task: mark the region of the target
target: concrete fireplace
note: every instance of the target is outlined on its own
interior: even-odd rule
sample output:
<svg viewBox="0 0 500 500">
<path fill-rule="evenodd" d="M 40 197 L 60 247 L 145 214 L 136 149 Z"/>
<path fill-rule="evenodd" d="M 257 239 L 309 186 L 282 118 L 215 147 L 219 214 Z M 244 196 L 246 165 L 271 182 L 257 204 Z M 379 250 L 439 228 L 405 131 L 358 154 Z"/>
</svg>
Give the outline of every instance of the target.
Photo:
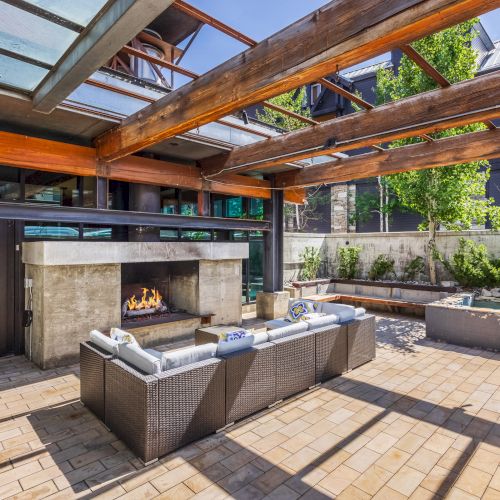
<svg viewBox="0 0 500 500">
<path fill-rule="evenodd" d="M 87 339 L 92 328 L 107 332 L 111 327 L 124 327 L 134 334 L 144 348 L 192 336 L 196 328 L 208 322 L 214 325 L 241 324 L 242 307 L 241 303 L 242 259 L 248 258 L 248 243 L 186 242 L 65 242 L 45 241 L 23 243 L 23 259 L 26 277 L 32 281 L 33 321 L 31 327 L 26 329 L 26 354 L 39 366 L 44 369 L 76 362 L 79 355 L 79 343 Z M 123 317 L 124 299 L 131 281 L 140 285 L 143 278 L 145 286 L 161 290 L 163 299 L 174 312 L 145 321 L 125 322 Z"/>
</svg>

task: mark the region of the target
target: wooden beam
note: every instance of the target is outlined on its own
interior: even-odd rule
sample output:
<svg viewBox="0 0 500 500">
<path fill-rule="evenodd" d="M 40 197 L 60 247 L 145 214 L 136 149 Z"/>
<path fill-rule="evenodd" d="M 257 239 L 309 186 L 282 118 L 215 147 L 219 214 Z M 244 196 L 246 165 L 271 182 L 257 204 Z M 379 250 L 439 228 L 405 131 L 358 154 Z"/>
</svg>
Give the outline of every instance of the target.
<svg viewBox="0 0 500 500">
<path fill-rule="evenodd" d="M 444 88 L 450 86 L 451 82 L 443 75 L 432 65 L 417 51 L 410 45 L 405 45 L 400 48 L 405 55 L 412 60 L 431 78 L 441 87 Z M 495 129 L 497 127 L 491 121 L 487 120 L 483 123 L 491 130 Z"/>
<path fill-rule="evenodd" d="M 357 112 L 310 127 L 278 136 L 258 143 L 235 148 L 226 154 L 217 155 L 200 163 L 205 175 L 226 171 L 238 172 L 280 165 L 290 161 L 303 159 L 335 152 L 341 152 L 408 137 L 435 132 L 444 129 L 482 121 L 500 116 L 500 70 L 474 79 L 379 106 L 371 110 Z"/>
<path fill-rule="evenodd" d="M 221 194 L 267 199 L 271 198 L 271 182 L 242 175 L 230 174 L 223 176 L 215 181 L 206 181 L 202 179 L 199 168 L 184 164 L 133 156 L 121 159 L 111 164 L 98 162 L 95 149 L 56 141 L 36 138 L 18 134 L 0 131 L 0 164 L 14 167 L 62 173 L 79 176 L 97 176 L 116 180 L 174 187 L 199 191 L 203 190 Z M 285 193 L 286 200 L 297 204 L 298 196 L 304 191 L 299 189 Z"/>
<path fill-rule="evenodd" d="M 416 50 L 410 45 L 404 45 L 399 48 L 409 58 L 415 62 L 421 69 L 441 87 L 444 88 L 449 86 L 452 84 L 433 66 Z"/>
<path fill-rule="evenodd" d="M 158 66 L 162 67 L 186 76 L 190 78 L 195 79 L 199 77 L 199 75 L 189 70 L 175 64 L 165 59 L 161 59 L 131 46 L 126 45 L 121 48 L 120 52 L 124 52 L 130 56 L 136 57 L 147 61 Z"/>
<path fill-rule="evenodd" d="M 256 45 L 258 42 L 243 34 L 231 27 L 182 0 L 177 0 L 174 4 L 175 8 L 183 12 L 191 17 L 200 21 L 205 24 L 209 25 L 214 28 L 251 47 Z"/>
<path fill-rule="evenodd" d="M 330 81 L 325 78 L 323 78 L 319 80 L 318 79 L 318 83 L 326 88 L 331 91 L 340 95 L 357 104 L 361 107 L 368 110 L 374 108 L 374 106 L 360 97 L 348 91 L 342 87 Z"/>
<path fill-rule="evenodd" d="M 55 141 L 46 140 L 8 132 L 0 132 L 0 164 L 15 167 L 41 170 L 51 172 L 58 172 L 82 176 L 96 176 L 96 157 L 94 149 Z"/>
<path fill-rule="evenodd" d="M 304 123 L 312 125 L 319 124 L 316 120 L 299 114 L 268 101 L 263 102 L 263 106 L 274 111 L 278 112 L 293 118 Z"/>
<path fill-rule="evenodd" d="M 45 113 L 49 113 L 91 75 L 148 25 L 160 14 L 173 3 L 173 0 L 116 0 L 108 3 L 105 12 L 79 36 L 77 40 L 35 90 L 33 96 L 33 106 L 35 110 Z"/>
<path fill-rule="evenodd" d="M 233 112 L 316 80 L 331 72 L 333 65 L 346 68 L 449 26 L 500 6 L 500 0 L 385 0 L 365 0 L 361 11 L 354 7 L 352 0 L 335 0 L 253 47 L 236 56 L 125 120 L 122 125 L 103 134 L 96 141 L 99 157 L 106 161 L 111 161 L 215 120 Z"/>
<path fill-rule="evenodd" d="M 298 171 L 288 172 L 276 175 L 276 186 L 290 189 L 295 186 L 308 186 L 342 182 L 371 177 L 388 175 L 413 170 L 419 170 L 463 163 L 491 158 L 500 157 L 500 129 L 495 129 L 456 136 L 437 140 L 431 143 L 421 143 L 385 151 L 384 153 L 370 153 L 332 161 Z"/>
</svg>

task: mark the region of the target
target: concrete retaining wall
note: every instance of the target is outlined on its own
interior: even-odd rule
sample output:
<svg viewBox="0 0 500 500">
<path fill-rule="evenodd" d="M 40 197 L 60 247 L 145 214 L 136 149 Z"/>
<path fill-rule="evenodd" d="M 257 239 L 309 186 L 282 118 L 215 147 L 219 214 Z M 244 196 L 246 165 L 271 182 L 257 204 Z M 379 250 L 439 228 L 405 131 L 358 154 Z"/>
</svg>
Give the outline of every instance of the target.
<svg viewBox="0 0 500 500">
<path fill-rule="evenodd" d="M 302 265 L 300 255 L 306 246 L 311 246 L 320 249 L 322 257 L 320 276 L 336 276 L 336 259 L 337 249 L 342 246 L 350 245 L 363 247 L 360 257 L 360 278 L 366 278 L 371 265 L 378 255 L 383 254 L 390 255 L 395 261 L 396 273 L 401 274 L 404 267 L 410 260 L 418 256 L 425 257 L 425 248 L 428 236 L 428 232 L 398 232 L 394 233 L 349 233 L 323 234 L 285 233 L 284 244 L 284 277 L 286 282 L 298 279 Z M 438 250 L 448 259 L 458 247 L 459 238 L 463 237 L 485 244 L 493 255 L 500 257 L 500 232 L 494 232 L 486 230 L 476 230 L 460 232 L 439 232 L 437 239 Z M 440 280 L 450 279 L 448 274 L 440 267 Z"/>
</svg>

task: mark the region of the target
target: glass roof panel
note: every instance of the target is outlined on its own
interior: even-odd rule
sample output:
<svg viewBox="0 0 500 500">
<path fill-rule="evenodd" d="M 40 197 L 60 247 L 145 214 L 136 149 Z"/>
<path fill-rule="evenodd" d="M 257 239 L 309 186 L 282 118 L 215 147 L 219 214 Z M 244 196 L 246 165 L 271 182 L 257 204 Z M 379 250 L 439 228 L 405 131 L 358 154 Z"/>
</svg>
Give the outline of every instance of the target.
<svg viewBox="0 0 500 500">
<path fill-rule="evenodd" d="M 78 33 L 5 3 L 0 2 L 0 48 L 49 64 L 54 65 L 77 37 Z"/>
<path fill-rule="evenodd" d="M 11 87 L 18 88 L 28 91 L 32 91 L 40 82 L 48 72 L 48 70 L 8 57 L 4 55 L 0 54 L 0 84 L 6 85 Z"/>
<path fill-rule="evenodd" d="M 63 18 L 86 27 L 89 23 L 101 9 L 106 4 L 107 0 L 26 0 L 31 4 L 41 8 Z"/>
</svg>

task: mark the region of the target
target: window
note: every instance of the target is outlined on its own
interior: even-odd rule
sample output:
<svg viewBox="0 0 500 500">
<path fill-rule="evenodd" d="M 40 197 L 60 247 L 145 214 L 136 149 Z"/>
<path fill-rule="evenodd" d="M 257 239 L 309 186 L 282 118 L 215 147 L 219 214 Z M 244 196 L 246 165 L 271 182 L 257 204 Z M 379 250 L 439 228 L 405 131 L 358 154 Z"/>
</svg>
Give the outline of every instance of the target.
<svg viewBox="0 0 500 500">
<path fill-rule="evenodd" d="M 81 206 L 80 194 L 78 178 L 70 175 L 32 170 L 27 170 L 25 173 L 25 201 L 31 203 L 39 203 L 64 206 L 72 206 L 74 207 Z"/>
<path fill-rule="evenodd" d="M 63 240 L 79 239 L 79 228 L 78 224 L 55 223 L 35 222 L 25 222 L 24 235 L 26 239 Z"/>
<path fill-rule="evenodd" d="M 4 166 L 0 166 L 0 201 L 8 202 L 19 201 L 21 200 L 21 187 L 19 169 Z"/>
<path fill-rule="evenodd" d="M 168 188 L 166 189 L 162 189 L 160 194 L 161 198 L 161 212 L 164 214 L 179 214 L 179 207 L 178 190 L 174 188 Z"/>
<path fill-rule="evenodd" d="M 198 216 L 198 191 L 180 191 L 180 214 L 190 216 Z"/>
<path fill-rule="evenodd" d="M 311 86 L 311 105 L 313 105 L 316 103 L 320 96 L 322 90 L 322 86 L 319 84 L 314 84 L 312 85 Z"/>
</svg>

